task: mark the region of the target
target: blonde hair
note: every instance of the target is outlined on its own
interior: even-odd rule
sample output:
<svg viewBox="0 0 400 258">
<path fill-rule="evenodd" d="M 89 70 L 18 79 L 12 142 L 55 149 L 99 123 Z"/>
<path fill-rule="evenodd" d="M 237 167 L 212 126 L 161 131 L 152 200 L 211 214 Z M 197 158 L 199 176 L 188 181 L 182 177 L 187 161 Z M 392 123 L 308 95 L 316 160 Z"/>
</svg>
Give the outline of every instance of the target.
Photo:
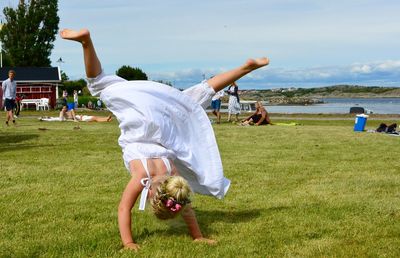
<svg viewBox="0 0 400 258">
<path fill-rule="evenodd" d="M 176 217 L 180 210 L 185 208 L 186 205 L 190 203 L 190 198 L 192 191 L 187 181 L 183 177 L 179 176 L 167 176 L 159 185 L 156 189 L 153 197 L 150 202 L 152 206 L 153 211 L 156 217 L 162 220 L 170 219 Z M 167 203 L 168 201 L 181 206 L 178 210 L 174 210 L 170 207 L 167 207 Z"/>
</svg>

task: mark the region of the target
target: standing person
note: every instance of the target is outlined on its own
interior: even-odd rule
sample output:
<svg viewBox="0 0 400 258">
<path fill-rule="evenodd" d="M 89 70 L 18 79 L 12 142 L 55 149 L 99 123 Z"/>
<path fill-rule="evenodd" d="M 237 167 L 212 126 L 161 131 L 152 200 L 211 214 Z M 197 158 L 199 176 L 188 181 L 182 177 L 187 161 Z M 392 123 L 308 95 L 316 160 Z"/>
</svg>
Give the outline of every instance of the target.
<svg viewBox="0 0 400 258">
<path fill-rule="evenodd" d="M 68 101 L 67 97 L 68 99 L 68 94 L 67 90 L 63 90 L 62 95 L 62 106 L 66 106 L 68 105 Z"/>
<path fill-rule="evenodd" d="M 0 89 L 0 110 L 3 110 L 3 91 L 1 86 Z"/>
<path fill-rule="evenodd" d="M 9 126 L 9 121 L 12 120 L 13 124 L 16 124 L 15 119 L 13 113 L 14 107 L 15 109 L 16 89 L 16 82 L 14 79 L 16 74 L 14 70 L 10 70 L 8 73 L 9 78 L 2 83 L 3 97 L 5 100 L 4 104 L 6 108 L 6 125 Z"/>
<path fill-rule="evenodd" d="M 62 95 L 63 99 L 67 99 L 68 95 L 68 92 L 65 90 L 63 90 L 63 94 Z"/>
<path fill-rule="evenodd" d="M 221 116 L 220 110 L 221 106 L 221 99 L 224 95 L 224 90 L 221 90 L 217 92 L 212 98 L 211 106 L 213 110 L 212 112 L 217 118 L 217 124 L 220 124 Z"/>
<path fill-rule="evenodd" d="M 100 98 L 97 100 L 97 109 L 100 110 L 101 110 L 102 106 L 102 102 Z"/>
<path fill-rule="evenodd" d="M 87 106 L 89 109 L 93 109 L 93 104 L 91 100 L 89 100 L 87 104 Z"/>
<path fill-rule="evenodd" d="M 78 93 L 75 89 L 73 93 L 74 105 L 74 109 L 78 108 L 78 104 L 79 106 L 78 101 Z"/>
<path fill-rule="evenodd" d="M 239 97 L 238 92 L 238 87 L 236 83 L 234 81 L 229 87 L 227 93 L 231 96 L 229 97 L 228 112 L 228 122 L 232 121 L 231 120 L 231 115 L 235 115 L 235 122 L 238 122 L 239 120 L 238 116 L 239 118 L 240 110 L 241 110 Z"/>
<path fill-rule="evenodd" d="M 15 101 L 15 116 L 17 119 L 19 115 L 21 110 L 22 105 L 22 101 L 24 96 L 20 94 L 21 95 L 17 95 Z"/>
<path fill-rule="evenodd" d="M 88 87 L 92 95 L 99 96 L 108 108 L 117 118 L 121 132 L 119 143 L 123 151 L 123 159 L 131 177 L 122 195 L 118 210 L 118 221 L 122 243 L 126 249 L 136 250 L 140 249 L 132 236 L 131 225 L 131 211 L 140 195 L 139 209 L 143 210 L 149 196 L 153 211 L 156 216 L 161 219 L 173 218 L 181 214 L 194 241 L 198 241 L 212 244 L 216 242 L 203 237 L 194 212 L 190 203 L 191 190 L 203 194 L 212 195 L 218 198 L 223 198 L 230 185 L 230 181 L 223 176 L 222 164 L 211 124 L 203 108 L 208 106 L 213 95 L 244 75 L 269 63 L 268 58 L 250 59 L 242 66 L 209 79 L 182 92 L 164 84 L 148 81 L 128 81 L 115 75 L 105 75 L 92 42 L 89 31 L 85 29 L 78 31 L 66 29 L 60 32 L 62 38 L 79 42 L 82 46 L 86 73 L 89 82 Z"/>
</svg>

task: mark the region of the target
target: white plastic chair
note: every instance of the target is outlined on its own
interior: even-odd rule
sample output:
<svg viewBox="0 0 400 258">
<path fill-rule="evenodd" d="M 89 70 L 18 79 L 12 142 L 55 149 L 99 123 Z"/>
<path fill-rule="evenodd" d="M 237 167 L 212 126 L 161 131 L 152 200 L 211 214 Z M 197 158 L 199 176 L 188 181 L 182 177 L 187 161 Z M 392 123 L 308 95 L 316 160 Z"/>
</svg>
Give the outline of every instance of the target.
<svg viewBox="0 0 400 258">
<path fill-rule="evenodd" d="M 42 107 L 44 111 L 45 109 L 46 111 L 46 107 L 48 111 L 49 109 L 49 99 L 47 98 L 41 98 L 40 100 L 40 104 L 39 102 L 38 107 L 39 111 Z"/>
</svg>

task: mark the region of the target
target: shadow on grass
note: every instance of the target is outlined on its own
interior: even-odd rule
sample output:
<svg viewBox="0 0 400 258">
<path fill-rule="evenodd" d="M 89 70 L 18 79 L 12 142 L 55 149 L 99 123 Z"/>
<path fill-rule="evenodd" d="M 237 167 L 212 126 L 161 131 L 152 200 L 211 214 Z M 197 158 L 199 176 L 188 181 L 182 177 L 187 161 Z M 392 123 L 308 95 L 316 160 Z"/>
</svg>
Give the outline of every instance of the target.
<svg viewBox="0 0 400 258">
<path fill-rule="evenodd" d="M 267 214 L 268 213 L 272 213 L 288 210 L 294 208 L 290 206 L 273 206 L 275 207 L 270 207 L 266 209 Z"/>
<path fill-rule="evenodd" d="M 200 228 L 202 232 L 205 236 L 210 235 L 214 235 L 215 233 L 211 226 L 215 222 L 220 222 L 232 224 L 239 223 L 244 223 L 252 220 L 260 216 L 262 212 L 262 209 L 256 209 L 244 211 L 220 211 L 222 210 L 205 211 L 196 209 L 195 211 L 196 215 Z M 167 230 L 163 230 L 159 229 L 150 231 L 145 228 L 142 231 L 136 238 L 143 240 L 154 235 L 174 236 L 184 235 L 188 235 L 188 230 L 184 222 L 179 219 L 168 223 L 171 225 Z"/>
<path fill-rule="evenodd" d="M 17 134 L 15 135 L 0 135 L 0 152 L 2 152 L 11 151 L 19 149 L 24 149 L 38 147 L 37 145 L 27 144 L 19 144 L 19 143 L 33 139 L 37 138 L 40 136 L 36 134 Z"/>
<path fill-rule="evenodd" d="M 243 223 L 254 219 L 260 216 L 262 211 L 262 209 L 256 209 L 241 211 L 235 211 L 209 210 L 205 211 L 196 209 L 195 211 L 197 215 L 197 217 L 201 219 L 199 220 L 204 220 L 205 224 L 210 224 L 216 221 L 220 222 L 221 221 L 225 223 Z"/>
</svg>

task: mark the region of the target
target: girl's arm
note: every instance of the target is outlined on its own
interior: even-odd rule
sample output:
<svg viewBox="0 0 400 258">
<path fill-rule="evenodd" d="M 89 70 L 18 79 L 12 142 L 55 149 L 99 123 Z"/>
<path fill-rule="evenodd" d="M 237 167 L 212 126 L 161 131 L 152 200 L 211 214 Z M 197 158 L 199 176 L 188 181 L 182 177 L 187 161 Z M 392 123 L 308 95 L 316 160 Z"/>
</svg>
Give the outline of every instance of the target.
<svg viewBox="0 0 400 258">
<path fill-rule="evenodd" d="M 187 226 L 188 226 L 189 232 L 194 241 L 204 242 L 208 244 L 216 244 L 216 241 L 210 239 L 204 238 L 202 234 L 199 226 L 197 221 L 195 213 L 191 207 L 190 203 L 182 212 L 182 216 Z"/>
<path fill-rule="evenodd" d="M 267 111 L 265 111 L 265 119 L 268 123 L 268 124 L 272 125 L 271 121 L 270 120 L 269 115 Z"/>
<path fill-rule="evenodd" d="M 268 122 L 268 124 L 271 124 L 269 116 L 267 112 L 268 111 L 263 110 L 261 114 L 262 114 L 261 118 L 260 119 L 255 125 L 257 126 L 261 124 L 264 120 Z"/>
<path fill-rule="evenodd" d="M 257 123 L 255 125 L 257 126 L 261 124 L 266 118 L 266 112 L 265 111 L 261 111 L 261 117 Z"/>
<path fill-rule="evenodd" d="M 189 203 L 181 213 L 181 215 L 187 226 L 189 230 L 189 233 L 195 242 L 204 242 L 208 244 L 214 244 L 218 243 L 214 240 L 204 238 L 199 227 L 195 213 L 190 204 Z M 177 171 L 175 166 L 172 162 L 172 175 L 179 175 L 178 171 Z"/>
<path fill-rule="evenodd" d="M 122 195 L 118 210 L 118 221 L 121 238 L 123 244 L 125 248 L 134 250 L 138 250 L 139 246 L 135 242 L 132 236 L 131 227 L 131 211 L 137 199 L 143 188 L 142 184 L 140 183 L 140 179 L 137 173 L 133 173 L 132 177 L 128 183 Z"/>
</svg>

